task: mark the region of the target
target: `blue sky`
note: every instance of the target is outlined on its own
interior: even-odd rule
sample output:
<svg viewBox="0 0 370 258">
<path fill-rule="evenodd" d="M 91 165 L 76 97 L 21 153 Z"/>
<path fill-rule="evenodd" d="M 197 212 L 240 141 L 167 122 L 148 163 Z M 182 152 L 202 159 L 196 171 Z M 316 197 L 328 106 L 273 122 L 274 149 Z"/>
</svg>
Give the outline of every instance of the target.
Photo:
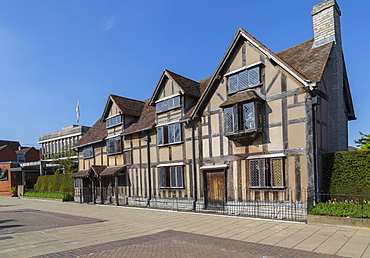
<svg viewBox="0 0 370 258">
<path fill-rule="evenodd" d="M 148 1 L 102 0 L 65 0 L 61 1 L 39 0 L 0 0 L 0 98 L 2 103 L 0 113 L 2 124 L 0 128 L 0 139 L 20 141 L 23 146 L 37 145 L 40 135 L 61 130 L 62 127 L 76 123 L 76 103 L 80 98 L 81 124 L 91 126 L 102 114 L 108 95 L 113 94 L 143 100 L 150 97 L 163 69 L 167 69 L 197 81 L 212 75 L 238 28 L 243 28 L 273 51 L 277 52 L 292 47 L 313 37 L 311 10 L 321 0 L 265 0 L 261 1 L 239 0 L 170 1 L 164 0 Z M 370 85 L 368 78 L 370 23 L 368 16 L 370 0 L 337 0 L 342 12 L 342 34 L 345 59 L 350 82 L 357 120 L 349 122 L 349 144 L 359 137 L 359 131 L 370 134 L 370 121 L 367 109 L 370 93 Z"/>
</svg>

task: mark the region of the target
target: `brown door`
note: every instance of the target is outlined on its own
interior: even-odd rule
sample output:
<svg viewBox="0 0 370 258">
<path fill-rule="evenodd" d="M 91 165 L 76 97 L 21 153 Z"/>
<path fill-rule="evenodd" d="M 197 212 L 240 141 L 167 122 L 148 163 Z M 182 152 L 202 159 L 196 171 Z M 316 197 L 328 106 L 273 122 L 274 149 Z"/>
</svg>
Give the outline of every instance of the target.
<svg viewBox="0 0 370 258">
<path fill-rule="evenodd" d="M 206 171 L 205 176 L 205 181 L 206 185 L 205 192 L 205 208 L 224 208 L 226 194 L 225 193 L 226 190 L 225 185 L 225 174 L 224 170 L 218 170 L 214 171 Z"/>
</svg>

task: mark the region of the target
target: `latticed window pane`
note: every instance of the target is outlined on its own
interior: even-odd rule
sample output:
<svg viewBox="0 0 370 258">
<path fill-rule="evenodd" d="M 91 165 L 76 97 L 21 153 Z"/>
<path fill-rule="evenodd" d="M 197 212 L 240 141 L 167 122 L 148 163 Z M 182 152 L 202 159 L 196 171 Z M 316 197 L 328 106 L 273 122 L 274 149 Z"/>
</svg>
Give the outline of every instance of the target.
<svg viewBox="0 0 370 258">
<path fill-rule="evenodd" d="M 184 187 L 183 180 L 183 167 L 181 166 L 177 166 L 176 169 L 177 175 L 176 182 L 176 186 L 179 187 Z"/>
<path fill-rule="evenodd" d="M 260 80 L 259 79 L 259 67 L 255 67 L 248 70 L 249 79 L 248 77 L 249 85 L 247 86 L 252 86 L 258 84 L 259 84 Z"/>
<path fill-rule="evenodd" d="M 175 130 L 174 134 L 175 142 L 180 142 L 181 140 L 181 125 L 180 123 L 176 123 L 175 125 L 174 123 L 174 132 Z"/>
<path fill-rule="evenodd" d="M 225 132 L 233 132 L 234 130 L 234 116 L 233 107 L 229 107 L 231 108 L 225 108 L 224 111 L 224 122 Z"/>
<path fill-rule="evenodd" d="M 238 89 L 241 90 L 246 88 L 251 85 L 248 82 L 248 70 L 245 70 L 243 71 L 238 74 L 239 76 L 239 84 Z"/>
<path fill-rule="evenodd" d="M 260 186 L 260 163 L 259 165 L 260 161 L 261 160 L 255 159 L 249 161 L 249 165 L 250 179 L 250 186 Z"/>
<path fill-rule="evenodd" d="M 236 75 L 232 75 L 228 78 L 229 92 L 233 92 L 238 91 L 238 74 L 234 74 Z"/>
<path fill-rule="evenodd" d="M 176 178 L 177 174 L 176 171 L 176 167 L 170 167 L 170 187 L 176 187 Z"/>
<path fill-rule="evenodd" d="M 270 167 L 271 165 L 271 177 L 272 183 L 271 181 L 272 186 L 284 186 L 283 177 L 283 160 L 280 158 L 273 158 L 272 157 Z"/>
<path fill-rule="evenodd" d="M 156 103 L 156 111 L 157 113 L 163 111 L 163 102 L 160 102 Z"/>
<path fill-rule="evenodd" d="M 88 147 L 84 147 L 83 150 L 83 157 L 85 158 L 89 158 L 93 157 L 93 147 L 91 146 L 86 146 Z"/>
<path fill-rule="evenodd" d="M 163 131 L 163 127 L 158 127 L 157 130 L 157 145 L 163 145 L 164 143 Z"/>
<path fill-rule="evenodd" d="M 251 129 L 255 129 L 255 119 L 254 104 L 252 101 L 251 103 L 247 103 L 243 104 L 243 128 L 244 130 Z"/>
<path fill-rule="evenodd" d="M 116 153 L 121 152 L 121 138 L 120 136 L 116 136 L 118 137 L 111 138 L 107 140 L 107 150 L 108 154 L 112 154 Z"/>
<path fill-rule="evenodd" d="M 161 167 L 157 169 L 159 169 L 159 187 L 167 187 L 166 182 L 166 169 L 165 167 Z"/>
<path fill-rule="evenodd" d="M 173 107 L 179 107 L 180 105 L 180 96 L 177 96 L 173 98 Z"/>
<path fill-rule="evenodd" d="M 175 132 L 176 134 L 175 125 L 177 124 L 172 124 L 168 126 L 168 142 L 170 143 L 174 143 L 175 141 Z"/>
</svg>

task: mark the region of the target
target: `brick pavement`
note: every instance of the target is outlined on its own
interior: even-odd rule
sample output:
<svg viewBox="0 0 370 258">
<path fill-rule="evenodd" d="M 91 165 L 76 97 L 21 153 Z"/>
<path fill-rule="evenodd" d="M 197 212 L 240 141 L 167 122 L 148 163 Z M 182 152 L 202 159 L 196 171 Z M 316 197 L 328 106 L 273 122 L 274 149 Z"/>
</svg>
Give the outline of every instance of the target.
<svg viewBox="0 0 370 258">
<path fill-rule="evenodd" d="M 74 203 L 59 203 L 48 201 L 25 200 L 0 196 L 0 257 L 207 257 L 222 257 L 226 256 L 235 257 L 370 257 L 370 230 L 301 224 L 273 221 L 184 213 L 110 206 L 89 205 Z"/>
</svg>

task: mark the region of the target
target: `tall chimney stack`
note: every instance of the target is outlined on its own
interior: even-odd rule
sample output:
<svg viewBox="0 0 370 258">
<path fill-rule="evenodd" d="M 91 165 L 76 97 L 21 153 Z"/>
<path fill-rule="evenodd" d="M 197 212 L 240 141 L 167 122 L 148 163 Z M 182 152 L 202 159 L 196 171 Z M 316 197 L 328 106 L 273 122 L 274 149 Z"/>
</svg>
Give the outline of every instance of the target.
<svg viewBox="0 0 370 258">
<path fill-rule="evenodd" d="M 333 41 L 341 47 L 342 42 L 341 37 L 340 19 L 341 13 L 340 8 L 335 0 L 326 0 L 314 6 L 311 14 L 313 18 L 314 36 L 314 43 L 313 47 L 317 47 L 328 43 Z"/>
</svg>

